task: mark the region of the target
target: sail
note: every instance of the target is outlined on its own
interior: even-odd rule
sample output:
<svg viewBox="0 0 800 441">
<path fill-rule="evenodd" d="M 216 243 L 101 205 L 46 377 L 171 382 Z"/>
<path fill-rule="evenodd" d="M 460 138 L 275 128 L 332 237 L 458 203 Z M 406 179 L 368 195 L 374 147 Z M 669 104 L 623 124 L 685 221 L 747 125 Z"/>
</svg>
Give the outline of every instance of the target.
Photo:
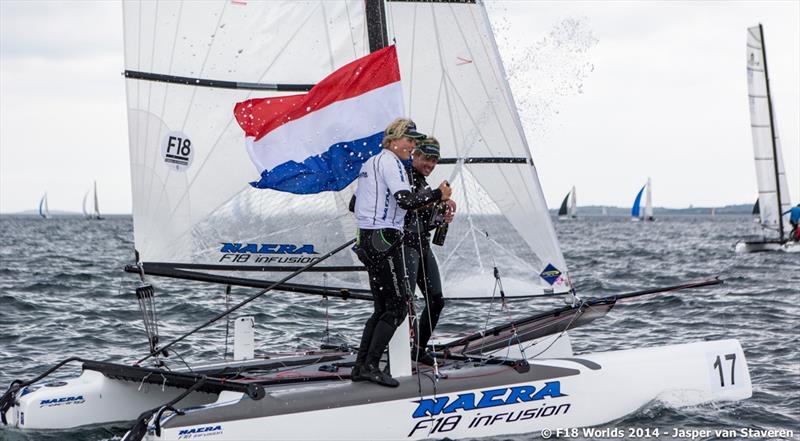
<svg viewBox="0 0 800 441">
<path fill-rule="evenodd" d="M 568 207 L 570 195 L 570 193 L 568 193 L 563 199 L 559 209 L 558 214 L 560 216 L 567 216 L 568 214 Z"/>
<path fill-rule="evenodd" d="M 747 72 L 749 104 L 754 155 L 759 195 L 759 214 L 762 227 L 775 231 L 779 229 L 781 214 L 791 208 L 791 202 L 787 178 L 785 173 L 781 145 L 774 113 L 773 98 L 769 94 L 769 81 L 762 26 L 748 27 L 747 36 Z M 784 216 L 782 222 L 785 234 L 789 233 L 791 227 L 788 221 L 788 216 Z"/>
<path fill-rule="evenodd" d="M 49 210 L 47 198 L 47 194 L 45 193 L 40 200 L 39 205 L 38 212 L 40 217 L 45 218 L 49 218 Z"/>
<path fill-rule="evenodd" d="M 637 194 L 634 201 L 631 211 L 631 217 L 639 219 L 642 215 L 641 206 L 640 208 L 642 196 L 644 192 L 646 185 L 644 185 Z"/>
<path fill-rule="evenodd" d="M 753 206 L 751 214 L 754 216 L 759 216 L 760 218 L 760 208 L 759 199 L 756 199 L 756 201 Z"/>
<path fill-rule="evenodd" d="M 577 217 L 577 207 L 576 190 L 574 185 L 570 194 L 570 201 L 569 206 L 568 213 L 570 217 L 575 218 Z"/>
<path fill-rule="evenodd" d="M 84 196 L 83 198 L 82 205 L 82 212 L 84 216 L 85 217 L 89 219 L 90 215 L 87 209 L 87 202 L 91 191 L 87 191 Z"/>
<path fill-rule="evenodd" d="M 449 179 L 453 188 L 453 198 L 460 206 L 443 248 L 433 247 L 444 279 L 446 296 L 466 297 L 490 291 L 495 283 L 491 272 L 496 265 L 502 273 L 506 296 L 567 292 L 570 288 L 566 266 L 545 201 L 530 151 L 484 6 L 481 2 L 422 2 L 388 1 L 386 5 L 389 41 L 396 42 L 408 115 L 412 117 L 423 132 L 432 134 L 440 141 L 442 159 L 428 181 L 436 186 L 441 179 Z M 467 158 L 451 162 L 446 158 Z"/>
<path fill-rule="evenodd" d="M 647 219 L 653 219 L 652 189 L 651 178 L 648 178 L 646 186 L 645 199 L 644 212 L 643 217 Z"/>
<path fill-rule="evenodd" d="M 100 219 L 99 200 L 98 202 L 97 184 L 95 180 L 94 184 L 94 188 L 93 207 L 93 212 L 92 214 L 94 218 L 99 219 Z"/>
<path fill-rule="evenodd" d="M 365 1 L 196 2 L 124 2 L 125 59 L 134 222 L 134 240 L 140 262 L 199 268 L 203 271 L 252 270 L 235 276 L 273 280 L 284 271 L 304 265 L 352 238 L 357 228 L 348 207 L 355 183 L 341 190 L 309 194 L 296 194 L 250 186 L 260 177 L 245 148 L 245 136 L 234 117 L 234 106 L 251 98 L 280 98 L 304 92 L 337 69 L 370 53 Z M 443 160 L 429 181 L 436 186 L 441 178 L 451 179 L 459 209 L 444 247 L 436 250 L 448 296 L 467 297 L 491 295 L 494 264 L 524 289 L 506 289 L 506 295 L 530 295 L 568 291 L 567 272 L 483 6 L 479 4 L 432 4 L 387 2 L 385 13 L 389 38 L 397 47 L 406 112 L 422 131 L 440 138 Z M 364 287 L 363 269 L 351 251 L 339 252 L 296 282 Z M 475 283 L 457 284 L 466 281 L 465 270 Z"/>
</svg>

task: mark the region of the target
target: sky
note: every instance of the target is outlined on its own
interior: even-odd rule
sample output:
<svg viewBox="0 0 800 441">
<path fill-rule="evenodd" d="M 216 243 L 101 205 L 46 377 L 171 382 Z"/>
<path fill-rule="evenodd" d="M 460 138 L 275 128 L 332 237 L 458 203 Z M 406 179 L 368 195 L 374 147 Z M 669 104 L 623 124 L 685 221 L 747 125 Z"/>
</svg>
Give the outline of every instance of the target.
<svg viewBox="0 0 800 441">
<path fill-rule="evenodd" d="M 589 2 L 492 1 L 487 6 L 549 207 L 555 208 L 573 185 L 577 187 L 578 205 L 629 206 L 639 188 L 652 177 L 654 205 L 674 208 L 753 203 L 757 194 L 748 108 L 745 63 L 746 27 L 763 23 L 773 100 L 793 202 L 800 200 L 800 1 L 724 2 Z M 46 191 L 51 210 L 79 211 L 84 195 L 97 180 L 102 213 L 131 213 L 131 198 L 123 67 L 122 15 L 119 1 L 22 1 L 0 0 L 0 213 L 32 210 Z"/>
</svg>

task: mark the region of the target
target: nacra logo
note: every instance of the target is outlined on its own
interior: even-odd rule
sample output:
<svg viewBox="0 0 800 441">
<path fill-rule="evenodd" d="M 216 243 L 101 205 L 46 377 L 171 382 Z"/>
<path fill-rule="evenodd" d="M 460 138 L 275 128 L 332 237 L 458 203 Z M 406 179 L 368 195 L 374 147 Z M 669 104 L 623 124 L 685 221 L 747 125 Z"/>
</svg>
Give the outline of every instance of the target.
<svg viewBox="0 0 800 441">
<path fill-rule="evenodd" d="M 64 404 L 68 403 L 73 404 L 81 403 L 85 401 L 83 395 L 73 396 L 41 400 L 40 402 L 40 406 L 46 406 Z"/>
<path fill-rule="evenodd" d="M 221 424 L 216 426 L 208 426 L 189 429 L 180 430 L 178 436 L 183 436 L 210 432 L 221 431 L 222 429 Z"/>
<path fill-rule="evenodd" d="M 297 245 L 291 244 L 266 244 L 248 243 L 244 244 L 240 243 L 222 243 L 221 253 L 237 253 L 242 254 L 246 253 L 257 254 L 318 254 L 314 249 L 314 245 L 310 244 Z"/>
<path fill-rule="evenodd" d="M 508 388 L 503 388 L 481 391 L 481 398 L 476 400 L 476 393 L 459 394 L 457 398 L 451 402 L 450 397 L 445 396 L 434 399 L 425 399 L 417 401 L 418 406 L 413 414 L 413 418 L 418 418 L 452 413 L 458 410 L 470 410 L 541 400 L 547 397 L 557 398 L 568 395 L 560 393 L 560 381 L 547 382 L 538 392 L 535 386 L 527 385 Z"/>
</svg>

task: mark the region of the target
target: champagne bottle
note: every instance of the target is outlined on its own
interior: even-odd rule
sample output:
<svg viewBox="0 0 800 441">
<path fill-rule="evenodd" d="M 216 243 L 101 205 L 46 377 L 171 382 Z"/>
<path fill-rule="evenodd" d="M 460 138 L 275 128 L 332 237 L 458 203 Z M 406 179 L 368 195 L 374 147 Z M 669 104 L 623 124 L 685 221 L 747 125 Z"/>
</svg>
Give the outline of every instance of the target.
<svg viewBox="0 0 800 441">
<path fill-rule="evenodd" d="M 449 224 L 442 221 L 442 224 L 437 227 L 433 236 L 432 243 L 439 246 L 443 246 L 445 241 L 448 229 Z M 443 219 L 445 214 L 448 206 L 444 203 L 440 203 L 436 210 L 440 210 L 440 215 Z"/>
</svg>

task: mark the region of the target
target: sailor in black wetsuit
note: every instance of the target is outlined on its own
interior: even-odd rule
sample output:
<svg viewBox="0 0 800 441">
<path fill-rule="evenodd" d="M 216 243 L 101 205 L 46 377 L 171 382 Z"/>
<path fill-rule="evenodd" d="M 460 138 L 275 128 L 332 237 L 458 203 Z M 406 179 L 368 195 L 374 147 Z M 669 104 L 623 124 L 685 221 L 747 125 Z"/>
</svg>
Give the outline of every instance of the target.
<svg viewBox="0 0 800 441">
<path fill-rule="evenodd" d="M 408 295 L 404 285 L 404 267 L 402 241 L 406 210 L 412 210 L 449 198 L 451 191 L 445 180 L 435 191 L 428 189 L 412 193 L 407 174 L 401 162 L 409 158 L 417 140 L 426 136 L 417 132 L 413 121 L 406 119 L 396 119 L 384 131 L 383 150 L 369 159 L 362 165 L 352 206 L 359 229 L 357 242 L 354 251 L 368 270 L 370 287 L 374 300 L 374 312 L 366 322 L 356 360 L 350 376 L 353 381 L 368 381 L 395 388 L 399 383 L 389 375 L 379 369 L 379 361 L 397 327 L 403 323 L 407 314 Z"/>
<path fill-rule="evenodd" d="M 404 245 L 406 268 L 411 294 L 416 283 L 426 300 L 426 306 L 417 319 L 418 324 L 412 361 L 433 366 L 434 360 L 426 351 L 427 344 L 438 321 L 445 303 L 443 297 L 442 286 L 438 266 L 430 246 L 431 231 L 441 225 L 452 221 L 456 206 L 452 198 L 444 202 L 434 203 L 406 215 Z M 431 190 L 426 179 L 437 165 L 440 155 L 439 142 L 431 136 L 419 142 L 412 155 L 412 165 L 409 172 L 413 192 Z M 445 216 L 437 215 L 443 211 Z"/>
</svg>

